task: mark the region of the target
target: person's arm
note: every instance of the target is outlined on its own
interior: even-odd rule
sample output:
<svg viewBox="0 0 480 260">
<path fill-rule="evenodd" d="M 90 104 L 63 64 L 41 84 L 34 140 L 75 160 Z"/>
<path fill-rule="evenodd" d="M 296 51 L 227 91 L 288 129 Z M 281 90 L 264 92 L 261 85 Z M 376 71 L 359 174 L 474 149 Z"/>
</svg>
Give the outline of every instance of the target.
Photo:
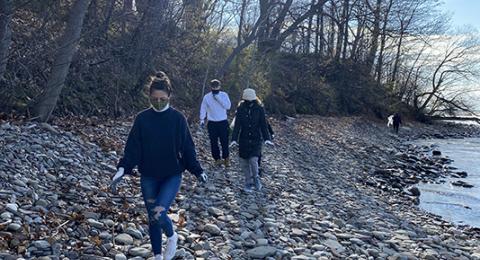
<svg viewBox="0 0 480 260">
<path fill-rule="evenodd" d="M 181 148 L 181 153 L 183 158 L 183 162 L 185 167 L 189 172 L 193 174 L 198 178 L 203 174 L 203 170 L 199 162 L 198 163 L 195 147 L 186 119 L 182 116 L 181 126 L 180 137 L 182 141 Z"/>
<path fill-rule="evenodd" d="M 274 137 L 274 132 L 272 127 L 271 125 L 267 120 L 267 125 L 270 136 L 272 139 L 273 141 Z"/>
<path fill-rule="evenodd" d="M 223 92 L 220 93 L 216 95 L 213 95 L 215 101 L 217 101 L 225 110 L 229 110 L 231 107 L 231 102 L 228 96 L 229 95 Z"/>
<path fill-rule="evenodd" d="M 126 175 L 127 174 L 132 174 L 132 169 L 140 163 L 142 151 L 141 138 L 141 132 L 139 120 L 137 116 L 131 129 L 128 137 L 124 151 L 124 156 L 120 160 L 117 166 L 117 169 L 123 168 Z"/>
<path fill-rule="evenodd" d="M 205 121 L 205 119 L 207 115 L 207 105 L 206 96 L 204 96 L 204 97 L 201 104 L 200 113 L 200 122 L 202 125 Z"/>
<path fill-rule="evenodd" d="M 241 128 L 239 121 L 239 116 L 240 112 L 239 109 L 237 109 L 235 117 L 234 125 L 232 133 L 231 140 L 232 142 L 236 142 L 238 143 L 239 136 Z"/>
<path fill-rule="evenodd" d="M 260 129 L 262 134 L 263 140 L 268 141 L 272 140 L 271 139 L 268 129 L 267 123 L 266 121 L 265 112 L 263 107 L 261 107 L 260 110 Z"/>
</svg>

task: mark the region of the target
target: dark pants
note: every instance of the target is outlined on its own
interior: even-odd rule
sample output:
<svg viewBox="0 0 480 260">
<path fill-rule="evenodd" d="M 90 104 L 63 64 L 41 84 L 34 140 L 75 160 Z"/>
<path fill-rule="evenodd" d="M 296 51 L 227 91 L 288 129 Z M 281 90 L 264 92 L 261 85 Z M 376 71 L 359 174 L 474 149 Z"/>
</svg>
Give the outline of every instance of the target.
<svg viewBox="0 0 480 260">
<path fill-rule="evenodd" d="M 149 232 L 152 248 L 154 255 L 161 254 L 162 248 L 162 231 L 164 231 L 167 237 L 171 237 L 174 233 L 172 221 L 167 214 L 170 207 L 175 198 L 180 186 L 182 178 L 182 174 L 175 174 L 163 180 L 147 177 L 141 177 L 141 188 L 145 204 L 147 209 L 149 221 Z"/>
<path fill-rule="evenodd" d="M 395 133 L 397 133 L 398 135 L 399 129 L 400 124 L 395 124 L 394 122 L 393 126 Z"/>
<path fill-rule="evenodd" d="M 228 129 L 228 120 L 218 122 L 210 121 L 208 123 L 208 130 L 211 146 L 211 150 L 212 156 L 215 160 L 219 160 L 221 158 L 225 159 L 229 157 L 229 153 L 228 140 L 229 136 Z M 222 156 L 220 156 L 220 151 L 218 142 L 219 140 L 222 148 Z"/>
</svg>

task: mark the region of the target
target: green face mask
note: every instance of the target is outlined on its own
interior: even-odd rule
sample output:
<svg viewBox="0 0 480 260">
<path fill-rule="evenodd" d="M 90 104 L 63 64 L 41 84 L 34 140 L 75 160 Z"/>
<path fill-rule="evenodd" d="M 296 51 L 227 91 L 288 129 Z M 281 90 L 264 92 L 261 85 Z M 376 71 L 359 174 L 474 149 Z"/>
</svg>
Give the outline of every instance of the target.
<svg viewBox="0 0 480 260">
<path fill-rule="evenodd" d="M 158 99 L 154 98 L 150 98 L 150 103 L 153 108 L 158 111 L 160 111 L 164 109 L 169 103 L 169 102 L 168 98 L 167 100 Z"/>
</svg>

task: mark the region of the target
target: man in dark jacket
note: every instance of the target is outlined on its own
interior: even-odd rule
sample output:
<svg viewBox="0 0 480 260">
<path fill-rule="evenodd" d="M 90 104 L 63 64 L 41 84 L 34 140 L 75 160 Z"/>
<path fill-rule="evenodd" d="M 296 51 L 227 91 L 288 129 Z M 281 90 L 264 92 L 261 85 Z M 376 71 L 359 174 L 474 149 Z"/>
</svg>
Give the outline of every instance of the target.
<svg viewBox="0 0 480 260">
<path fill-rule="evenodd" d="M 244 90 L 242 98 L 244 100 L 237 109 L 233 133 L 231 146 L 238 144 L 239 148 L 240 163 L 245 176 L 245 192 L 251 192 L 253 187 L 261 191 L 262 185 L 258 176 L 258 158 L 261 154 L 262 144 L 265 140 L 265 144 L 272 145 L 271 138 L 269 134 L 264 110 L 257 100 L 256 94 L 253 89 L 248 88 Z"/>
</svg>

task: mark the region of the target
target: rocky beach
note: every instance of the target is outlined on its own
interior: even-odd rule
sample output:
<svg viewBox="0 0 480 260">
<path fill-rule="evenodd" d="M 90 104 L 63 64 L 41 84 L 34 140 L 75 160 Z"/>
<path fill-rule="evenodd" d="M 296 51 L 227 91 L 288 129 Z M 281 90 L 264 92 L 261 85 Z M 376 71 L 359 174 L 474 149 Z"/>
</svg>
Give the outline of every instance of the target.
<svg viewBox="0 0 480 260">
<path fill-rule="evenodd" d="M 210 179 L 206 185 L 199 184 L 191 174 L 185 172 L 183 184 L 170 213 L 180 236 L 178 259 L 480 259 L 480 228 L 455 225 L 418 208 L 420 191 L 414 186 L 421 182 L 441 182 L 443 176 L 455 177 L 461 186 L 470 185 L 462 179 L 469 175 L 450 166 L 451 160 L 431 146 L 415 144 L 419 139 L 480 137 L 480 129 L 473 126 L 446 124 L 425 125 L 418 123 L 408 123 L 397 136 L 382 122 L 358 117 L 332 118 L 311 116 L 271 121 L 276 134 L 275 147 L 264 147 L 263 191 L 247 194 L 242 191 L 243 178 L 239 170 L 237 151 L 233 151 L 233 166 L 227 169 L 214 167 L 211 161 L 206 133 L 192 129 L 199 157 Z M 110 121 L 78 119 L 58 120 L 51 125 L 23 122 L 0 122 L 0 259 L 148 259 L 152 256 L 148 237 L 146 216 L 139 188 L 139 177 L 127 177 L 116 194 L 110 193 L 108 186 L 130 128 L 131 120 Z"/>
</svg>

